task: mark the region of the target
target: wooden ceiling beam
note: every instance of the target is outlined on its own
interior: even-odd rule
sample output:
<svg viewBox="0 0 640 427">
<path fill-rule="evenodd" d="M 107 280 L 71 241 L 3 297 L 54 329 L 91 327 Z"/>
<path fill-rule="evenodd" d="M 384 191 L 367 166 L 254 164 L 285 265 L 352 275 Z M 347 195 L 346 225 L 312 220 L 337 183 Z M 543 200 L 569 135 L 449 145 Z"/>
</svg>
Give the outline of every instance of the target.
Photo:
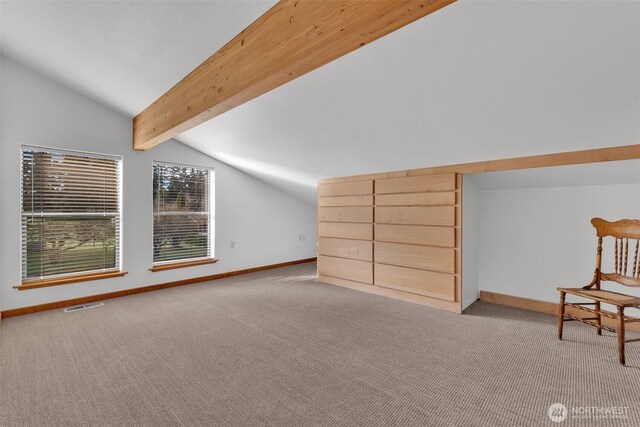
<svg viewBox="0 0 640 427">
<path fill-rule="evenodd" d="M 133 119 L 133 145 L 136 150 L 146 150 L 311 71 L 357 49 L 455 1 L 450 0 L 281 0 L 226 45 L 214 54 Z"/>
<path fill-rule="evenodd" d="M 449 173 L 466 174 L 551 167 L 615 161 L 640 159 L 640 144 L 623 146 L 609 147 L 576 151 L 527 156 L 521 157 L 482 161 L 467 163 L 436 166 L 410 170 L 358 175 L 333 178 L 318 179 L 318 184 L 338 183 L 376 179 Z"/>
</svg>

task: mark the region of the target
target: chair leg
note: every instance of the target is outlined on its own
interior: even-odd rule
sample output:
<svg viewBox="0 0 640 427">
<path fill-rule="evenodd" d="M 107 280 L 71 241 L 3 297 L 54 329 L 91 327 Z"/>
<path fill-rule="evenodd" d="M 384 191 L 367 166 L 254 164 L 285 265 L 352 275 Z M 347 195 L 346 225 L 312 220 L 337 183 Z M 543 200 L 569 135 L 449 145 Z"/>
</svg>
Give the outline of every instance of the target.
<svg viewBox="0 0 640 427">
<path fill-rule="evenodd" d="M 595 309 L 597 313 L 597 317 L 596 321 L 597 327 L 597 333 L 598 335 L 602 335 L 602 317 L 600 311 L 600 302 L 598 301 L 596 302 L 595 303 Z"/>
<path fill-rule="evenodd" d="M 625 332 L 624 311 L 624 307 L 618 307 L 617 320 L 618 349 L 619 355 L 619 360 L 622 365 L 625 365 Z"/>
<path fill-rule="evenodd" d="M 560 299 L 558 317 L 558 337 L 561 341 L 563 337 L 563 325 L 564 321 L 565 303 L 566 293 L 564 292 L 560 292 Z"/>
</svg>

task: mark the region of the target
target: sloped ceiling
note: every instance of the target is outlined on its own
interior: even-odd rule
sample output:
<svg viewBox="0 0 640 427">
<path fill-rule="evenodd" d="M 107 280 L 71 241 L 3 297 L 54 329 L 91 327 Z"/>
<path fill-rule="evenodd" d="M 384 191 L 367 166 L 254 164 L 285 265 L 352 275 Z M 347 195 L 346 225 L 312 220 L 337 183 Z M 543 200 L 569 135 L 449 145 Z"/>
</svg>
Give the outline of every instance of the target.
<svg viewBox="0 0 640 427">
<path fill-rule="evenodd" d="M 4 54 L 78 91 L 131 116 L 136 115 L 267 10 L 274 2 L 230 1 L 4 1 L 0 1 L 0 48 Z"/>
<path fill-rule="evenodd" d="M 459 1 L 378 41 L 183 134 L 178 140 L 311 202 L 315 200 L 315 183 L 318 178 L 640 143 L 640 2 Z M 271 6 L 273 2 L 231 2 L 54 2 L 43 4 L 32 2 L 2 3 L 2 52 L 132 116 L 134 116 Z"/>
</svg>

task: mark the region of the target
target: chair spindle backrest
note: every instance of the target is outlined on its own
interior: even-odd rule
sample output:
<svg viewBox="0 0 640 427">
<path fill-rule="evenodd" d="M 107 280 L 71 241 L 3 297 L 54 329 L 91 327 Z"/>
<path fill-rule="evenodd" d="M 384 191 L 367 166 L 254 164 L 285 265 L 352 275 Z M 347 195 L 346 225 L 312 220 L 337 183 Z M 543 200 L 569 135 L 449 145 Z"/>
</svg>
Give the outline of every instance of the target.
<svg viewBox="0 0 640 427">
<path fill-rule="evenodd" d="M 611 222 L 598 218 L 594 218 L 590 221 L 597 231 L 598 241 L 598 250 L 596 263 L 597 285 L 598 289 L 601 280 L 613 281 L 626 286 L 640 287 L 640 220 L 631 220 L 627 219 Z M 615 273 L 604 273 L 601 271 L 602 251 L 602 240 L 609 235 L 615 239 L 614 252 L 614 263 Z M 631 245 L 631 258 L 629 249 Z"/>
</svg>

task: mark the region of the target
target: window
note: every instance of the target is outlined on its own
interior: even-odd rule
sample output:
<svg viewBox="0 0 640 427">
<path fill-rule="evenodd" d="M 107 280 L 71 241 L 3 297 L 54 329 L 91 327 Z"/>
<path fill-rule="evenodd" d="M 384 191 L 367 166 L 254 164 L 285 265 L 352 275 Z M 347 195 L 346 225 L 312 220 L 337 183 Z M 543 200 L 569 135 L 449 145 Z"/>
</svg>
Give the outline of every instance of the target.
<svg viewBox="0 0 640 427">
<path fill-rule="evenodd" d="M 22 282 L 80 273 L 118 271 L 120 266 L 120 224 L 121 212 L 120 193 L 121 157 L 116 157 L 22 146 Z"/>
<path fill-rule="evenodd" d="M 209 168 L 154 162 L 153 169 L 153 265 L 178 261 L 182 262 L 213 258 L 213 203 L 214 171 Z"/>
</svg>

